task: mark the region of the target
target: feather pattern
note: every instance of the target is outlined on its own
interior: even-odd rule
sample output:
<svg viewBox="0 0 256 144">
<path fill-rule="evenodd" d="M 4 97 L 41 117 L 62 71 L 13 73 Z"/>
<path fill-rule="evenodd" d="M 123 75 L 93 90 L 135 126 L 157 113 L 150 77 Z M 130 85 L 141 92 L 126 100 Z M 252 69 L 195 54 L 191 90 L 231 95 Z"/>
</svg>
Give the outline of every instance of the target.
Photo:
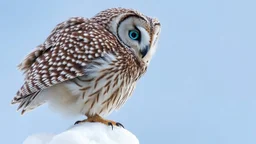
<svg viewBox="0 0 256 144">
<path fill-rule="evenodd" d="M 102 12 L 90 19 L 79 17 L 73 17 L 57 25 L 52 31 L 44 43 L 36 47 L 23 61 L 19 66 L 20 70 L 24 71 L 25 75 L 24 83 L 13 99 L 12 104 L 19 103 L 18 110 L 22 108 L 22 114 L 35 108 L 48 101 L 50 106 L 65 113 L 92 115 L 97 114 L 104 116 L 108 115 L 114 110 L 120 108 L 132 94 L 138 79 L 146 72 L 148 61 L 151 57 L 150 51 L 144 60 L 140 57 L 139 50 L 134 49 L 135 45 L 130 45 L 125 44 L 127 40 L 119 37 L 118 32 L 123 30 L 122 21 L 128 20 L 126 23 L 130 22 L 129 17 L 139 19 L 131 22 L 142 24 L 146 29 L 142 32 L 150 39 L 143 39 L 141 46 L 151 45 L 154 50 L 154 45 L 150 43 L 156 39 L 155 35 L 158 31 L 159 22 L 143 15 L 135 10 L 119 8 L 113 8 Z"/>
</svg>

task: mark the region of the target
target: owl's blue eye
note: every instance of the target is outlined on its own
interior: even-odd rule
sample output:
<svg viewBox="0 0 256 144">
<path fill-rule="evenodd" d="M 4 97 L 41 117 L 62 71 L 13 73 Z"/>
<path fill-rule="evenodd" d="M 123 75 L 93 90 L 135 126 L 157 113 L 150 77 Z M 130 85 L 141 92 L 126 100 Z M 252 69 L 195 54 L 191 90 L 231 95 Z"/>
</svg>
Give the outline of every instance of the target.
<svg viewBox="0 0 256 144">
<path fill-rule="evenodd" d="M 133 40 L 139 40 L 140 36 L 139 32 L 136 30 L 130 30 L 129 33 L 129 37 Z"/>
</svg>

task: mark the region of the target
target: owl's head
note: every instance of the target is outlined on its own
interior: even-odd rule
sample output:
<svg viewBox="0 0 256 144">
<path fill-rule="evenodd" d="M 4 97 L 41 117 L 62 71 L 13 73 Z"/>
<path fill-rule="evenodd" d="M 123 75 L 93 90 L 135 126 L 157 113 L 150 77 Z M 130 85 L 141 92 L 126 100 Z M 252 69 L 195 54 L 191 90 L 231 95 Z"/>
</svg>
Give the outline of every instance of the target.
<svg viewBox="0 0 256 144">
<path fill-rule="evenodd" d="M 137 56 L 139 58 L 148 64 L 150 62 L 151 58 L 154 53 L 155 52 L 157 43 L 160 32 L 160 23 L 157 19 L 148 17 L 139 12 L 135 10 L 122 8 L 113 8 L 102 11 L 94 17 L 94 18 L 98 23 L 102 25 L 106 28 L 113 34 L 114 34 L 122 45 L 127 48 L 132 50 Z"/>
</svg>

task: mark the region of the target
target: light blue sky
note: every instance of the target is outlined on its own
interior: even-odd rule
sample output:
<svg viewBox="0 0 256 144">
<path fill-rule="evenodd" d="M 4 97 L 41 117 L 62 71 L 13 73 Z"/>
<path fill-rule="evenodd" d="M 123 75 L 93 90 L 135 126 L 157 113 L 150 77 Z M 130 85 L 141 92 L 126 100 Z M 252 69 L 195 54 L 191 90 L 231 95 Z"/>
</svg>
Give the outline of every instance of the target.
<svg viewBox="0 0 256 144">
<path fill-rule="evenodd" d="M 24 1 L 18 0 L 0 1 L 0 29 L 1 51 L 0 55 L 1 67 L 0 77 L 1 81 L 1 95 L 0 106 L 1 118 L 0 122 L 1 129 L 0 136 L 2 143 L 19 144 L 30 134 L 44 132 L 60 132 L 69 127 L 75 120 L 67 120 L 52 112 L 45 105 L 21 117 L 16 111 L 16 106 L 10 106 L 10 102 L 22 83 L 23 78 L 22 73 L 17 70 L 16 66 L 34 47 L 43 42 L 54 26 L 72 16 L 79 16 L 90 17 L 107 8 L 120 6 L 130 8 L 136 8 L 147 15 L 158 17 L 162 25 L 162 31 L 157 52 L 153 59 L 146 75 L 141 79 L 133 96 L 120 111 L 112 113 L 108 118 L 122 122 L 125 126 L 139 138 L 142 144 L 166 143 L 171 144 L 256 144 L 256 138 L 256 45 L 256 0 L 207 0 L 138 1 L 134 0 L 124 1 L 101 1 L 95 0 L 86 2 L 85 0 L 43 0 L 39 1 L 29 0 Z"/>
</svg>

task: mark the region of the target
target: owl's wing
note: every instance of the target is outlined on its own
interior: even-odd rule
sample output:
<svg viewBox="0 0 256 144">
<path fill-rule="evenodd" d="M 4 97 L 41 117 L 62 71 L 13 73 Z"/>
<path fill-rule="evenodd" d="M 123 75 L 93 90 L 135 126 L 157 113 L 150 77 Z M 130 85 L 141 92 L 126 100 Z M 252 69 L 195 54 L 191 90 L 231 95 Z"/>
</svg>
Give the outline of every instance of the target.
<svg viewBox="0 0 256 144">
<path fill-rule="evenodd" d="M 85 19 L 80 17 L 74 17 L 56 26 L 56 27 L 51 34 L 43 44 L 38 46 L 33 52 L 28 55 L 25 59 L 18 67 L 25 72 L 25 82 L 16 95 L 12 101 L 12 104 L 20 103 L 18 109 L 28 106 L 31 101 L 37 96 L 40 91 L 47 88 L 65 81 L 73 79 L 77 77 L 85 75 L 88 64 L 93 63 L 96 59 L 103 58 L 104 60 L 104 55 L 106 52 L 106 48 L 109 48 L 109 45 L 114 46 L 115 44 L 110 41 L 106 43 L 105 39 L 110 39 L 114 40 L 114 36 L 109 34 L 109 32 L 96 23 L 91 23 L 89 19 Z"/>
<path fill-rule="evenodd" d="M 31 66 L 36 60 L 36 59 L 42 55 L 48 50 L 54 47 L 61 38 L 63 38 L 64 34 L 65 34 L 65 29 L 68 28 L 68 29 L 72 27 L 72 28 L 76 26 L 76 25 L 80 25 L 87 22 L 89 20 L 82 17 L 73 17 L 68 20 L 58 24 L 51 32 L 51 33 L 48 37 L 44 43 L 38 46 L 28 55 L 26 57 L 18 66 L 19 69 L 24 71 L 25 73 L 29 70 Z M 73 30 L 75 30 L 74 28 Z M 67 32 L 66 34 L 68 34 Z M 63 35 L 61 35 L 62 33 Z"/>
</svg>

